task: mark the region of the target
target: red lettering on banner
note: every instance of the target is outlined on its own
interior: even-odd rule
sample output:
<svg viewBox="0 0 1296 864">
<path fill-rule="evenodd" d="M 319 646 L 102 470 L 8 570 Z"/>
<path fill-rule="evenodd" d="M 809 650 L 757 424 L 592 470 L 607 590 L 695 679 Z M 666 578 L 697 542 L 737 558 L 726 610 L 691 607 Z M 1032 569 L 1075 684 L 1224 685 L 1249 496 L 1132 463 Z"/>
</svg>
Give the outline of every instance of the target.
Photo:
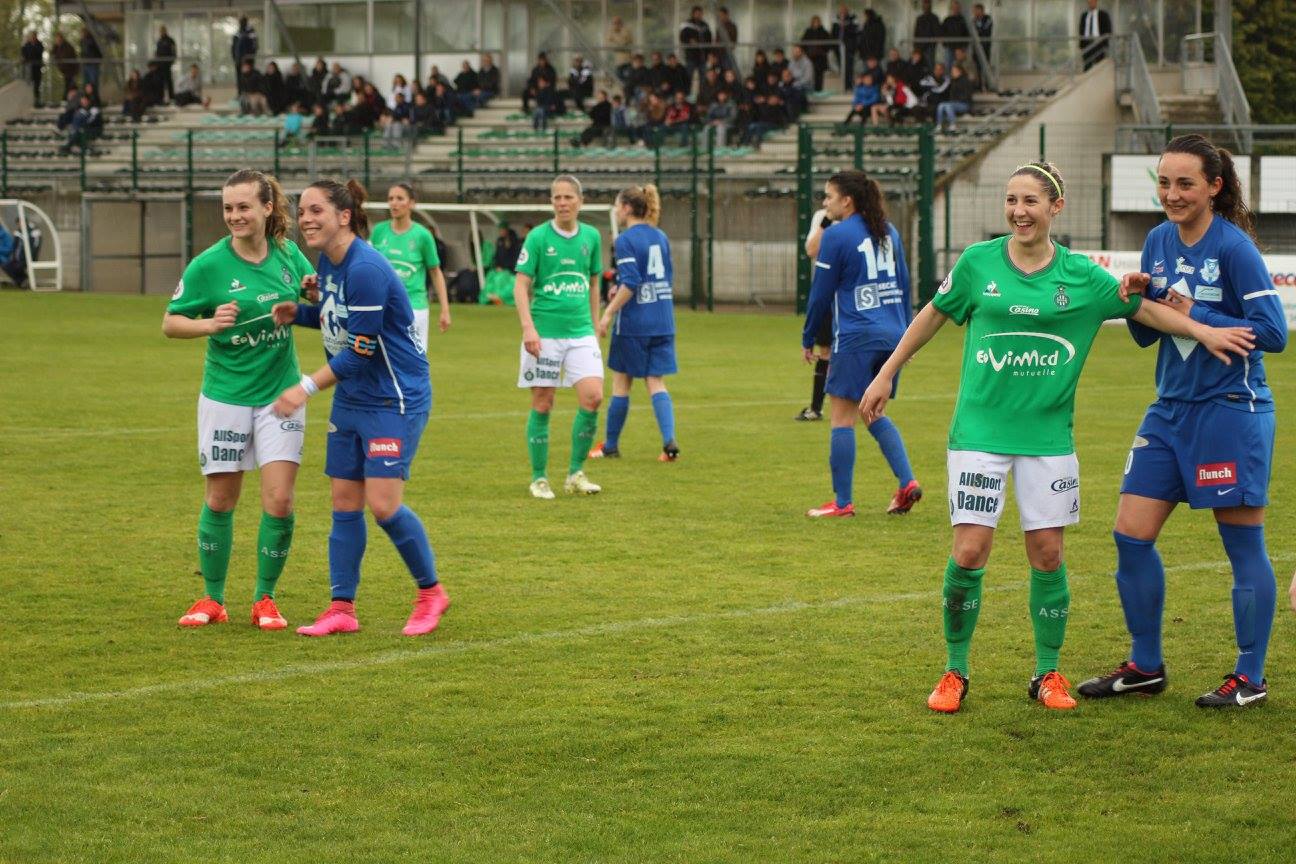
<svg viewBox="0 0 1296 864">
<path fill-rule="evenodd" d="M 369 440 L 368 447 L 368 458 L 394 457 L 401 457 L 401 439 L 389 438 L 377 438 Z"/>
<path fill-rule="evenodd" d="M 1235 462 L 1228 463 L 1210 463 L 1198 465 L 1196 469 L 1196 485 L 1200 487 L 1207 486 L 1234 485 L 1237 478 Z"/>
</svg>

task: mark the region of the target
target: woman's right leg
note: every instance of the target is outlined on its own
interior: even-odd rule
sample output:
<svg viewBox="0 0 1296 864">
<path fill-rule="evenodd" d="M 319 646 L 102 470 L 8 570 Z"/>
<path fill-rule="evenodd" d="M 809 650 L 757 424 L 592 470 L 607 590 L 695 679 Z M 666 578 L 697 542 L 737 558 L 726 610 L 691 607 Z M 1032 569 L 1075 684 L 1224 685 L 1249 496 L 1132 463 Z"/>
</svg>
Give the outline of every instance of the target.
<svg viewBox="0 0 1296 864">
<path fill-rule="evenodd" d="M 242 471 L 206 474 L 204 501 L 198 524 L 198 543 L 200 568 L 207 596 L 223 606 L 224 592 L 233 539 L 233 515 L 240 496 L 243 477 Z"/>
<path fill-rule="evenodd" d="M 1130 661 L 1141 670 L 1150 672 L 1163 666 L 1161 629 L 1165 594 L 1165 574 L 1161 558 L 1154 545 L 1164 524 L 1176 506 L 1175 502 L 1126 493 L 1120 496 L 1113 535 L 1117 550 L 1116 582 L 1131 640 Z"/>
<path fill-rule="evenodd" d="M 531 408 L 526 430 L 532 473 L 532 483 L 547 476 L 547 468 L 549 445 L 549 420 L 554 401 L 555 387 L 532 387 L 531 392 Z"/>
</svg>

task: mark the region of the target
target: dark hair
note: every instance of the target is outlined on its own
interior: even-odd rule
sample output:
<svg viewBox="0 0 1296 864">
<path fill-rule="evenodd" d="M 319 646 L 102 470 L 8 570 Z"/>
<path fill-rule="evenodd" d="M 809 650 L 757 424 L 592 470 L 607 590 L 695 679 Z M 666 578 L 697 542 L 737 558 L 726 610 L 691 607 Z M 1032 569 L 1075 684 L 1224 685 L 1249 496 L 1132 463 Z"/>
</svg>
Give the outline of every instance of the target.
<svg viewBox="0 0 1296 864">
<path fill-rule="evenodd" d="M 1177 136 L 1165 146 L 1163 153 L 1182 153 L 1196 156 L 1200 159 L 1204 176 L 1209 184 L 1213 184 L 1217 178 L 1223 181 L 1220 191 L 1211 200 L 1211 209 L 1255 239 L 1254 218 L 1243 198 L 1241 182 L 1231 155 L 1226 149 L 1217 147 L 1203 136 L 1195 134 Z"/>
<path fill-rule="evenodd" d="M 840 195 L 851 199 L 854 209 L 864 221 L 869 233 L 879 245 L 887 242 L 889 235 L 887 228 L 887 216 L 881 190 L 878 184 L 863 171 L 849 170 L 834 174 L 827 182 L 836 188 Z"/>
<path fill-rule="evenodd" d="M 258 200 L 263 204 L 272 204 L 272 210 L 266 219 L 265 236 L 281 246 L 285 241 L 290 218 L 287 199 L 277 179 L 260 171 L 252 169 L 241 169 L 228 177 L 222 186 L 229 187 L 246 184 L 256 185 Z"/>
<path fill-rule="evenodd" d="M 643 220 L 652 225 L 656 226 L 659 221 L 661 210 L 660 193 L 654 184 L 649 183 L 642 186 L 631 186 L 621 191 L 617 197 L 619 201 L 628 205 L 634 217 Z"/>
<path fill-rule="evenodd" d="M 389 190 L 392 188 L 398 188 L 402 189 L 412 202 L 417 200 L 414 188 L 408 181 L 399 181 L 389 185 Z"/>
<path fill-rule="evenodd" d="M 351 211 L 350 227 L 353 232 L 363 238 L 367 238 L 369 233 L 368 217 L 363 205 L 368 196 L 363 186 L 354 179 L 348 179 L 344 185 L 332 179 L 322 179 L 315 182 L 306 187 L 319 189 L 324 192 L 329 203 L 340 212 Z"/>
<path fill-rule="evenodd" d="M 1065 196 L 1065 183 L 1059 169 L 1051 162 L 1041 160 L 1026 163 L 1018 167 L 1010 176 L 1027 175 L 1034 177 L 1045 192 L 1050 202 L 1054 202 Z"/>
</svg>

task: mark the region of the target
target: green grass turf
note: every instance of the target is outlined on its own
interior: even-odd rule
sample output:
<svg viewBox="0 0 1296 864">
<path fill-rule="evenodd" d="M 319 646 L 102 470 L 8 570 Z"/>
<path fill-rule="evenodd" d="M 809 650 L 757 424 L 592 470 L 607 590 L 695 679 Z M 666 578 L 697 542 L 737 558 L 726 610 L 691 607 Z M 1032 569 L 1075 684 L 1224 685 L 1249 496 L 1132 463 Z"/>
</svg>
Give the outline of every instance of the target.
<svg viewBox="0 0 1296 864">
<path fill-rule="evenodd" d="M 399 636 L 413 590 L 393 548 L 371 521 L 357 636 L 317 640 L 254 631 L 247 622 L 258 508 L 253 484 L 238 510 L 228 625 L 181 632 L 174 621 L 200 592 L 193 537 L 202 491 L 192 440 L 203 345 L 161 338 L 162 298 L 0 295 L 0 689 L 0 861 L 744 862 L 1213 860 L 1225 848 L 1250 861 L 1290 861 L 1296 845 L 1296 623 L 1285 594 L 1294 560 L 1293 426 L 1281 421 L 1268 537 L 1282 589 L 1269 666 L 1274 696 L 1257 711 L 1206 714 L 1191 703 L 1233 666 L 1229 571 L 1209 514 L 1177 512 L 1160 543 L 1170 573 L 1165 635 L 1173 686 L 1160 698 L 1083 704 L 1074 713 L 1050 713 L 1025 698 L 1033 642 L 1025 608 L 1027 572 L 1014 509 L 1005 514 L 972 656 L 974 687 L 961 715 L 935 716 L 923 704 L 944 663 L 938 592 L 950 534 L 944 504 L 944 441 L 956 385 L 961 333 L 951 326 L 905 372 L 893 413 L 929 495 L 908 518 L 882 515 L 894 485 L 870 437 L 860 431 L 855 520 L 808 522 L 802 511 L 828 498 L 827 425 L 792 423 L 811 386 L 792 316 L 681 313 L 675 397 L 683 459 L 663 466 L 647 396 L 637 389 L 619 461 L 589 464 L 602 496 L 530 500 L 524 438 L 526 395 L 515 388 L 518 332 L 512 311 L 456 307 L 452 332 L 431 338 L 436 403 L 406 499 L 427 523 L 454 606 L 436 635 L 416 641 Z M 1067 535 L 1074 604 L 1063 669 L 1075 682 L 1120 660 L 1126 647 L 1109 536 L 1126 449 L 1152 392 L 1153 353 L 1138 351 L 1121 328 L 1104 330 L 1081 384 L 1077 419 L 1085 520 Z M 326 603 L 327 484 L 321 473 L 328 396 L 311 403 L 295 545 L 279 594 L 291 624 L 308 622 Z M 553 426 L 552 473 L 565 466 L 574 398 L 560 393 Z M 1292 357 L 1267 360 L 1281 406 L 1296 405 Z M 300 353 L 313 369 L 322 357 L 315 333 L 298 333 Z"/>
</svg>

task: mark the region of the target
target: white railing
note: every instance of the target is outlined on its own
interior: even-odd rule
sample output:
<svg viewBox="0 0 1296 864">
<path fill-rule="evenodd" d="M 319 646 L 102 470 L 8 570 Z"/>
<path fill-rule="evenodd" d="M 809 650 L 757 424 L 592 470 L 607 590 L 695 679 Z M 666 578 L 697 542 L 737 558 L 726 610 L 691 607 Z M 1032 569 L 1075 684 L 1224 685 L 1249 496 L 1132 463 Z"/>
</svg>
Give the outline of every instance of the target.
<svg viewBox="0 0 1296 864">
<path fill-rule="evenodd" d="M 1215 33 L 1215 65 L 1218 72 L 1218 97 L 1222 118 L 1226 124 L 1237 128 L 1234 136 L 1240 153 L 1250 153 L 1252 149 L 1252 134 L 1243 128 L 1251 125 L 1251 115 L 1248 101 L 1232 59 L 1231 51 L 1222 34 Z"/>
</svg>

